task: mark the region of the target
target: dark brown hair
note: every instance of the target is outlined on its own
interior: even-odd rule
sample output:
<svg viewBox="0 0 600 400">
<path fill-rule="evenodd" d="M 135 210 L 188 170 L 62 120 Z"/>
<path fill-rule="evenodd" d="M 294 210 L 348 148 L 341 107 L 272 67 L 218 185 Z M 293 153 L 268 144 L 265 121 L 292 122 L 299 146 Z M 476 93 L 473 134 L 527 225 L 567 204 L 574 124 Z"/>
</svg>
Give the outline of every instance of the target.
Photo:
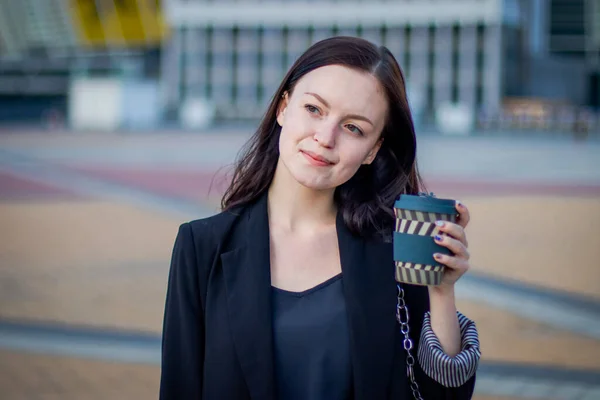
<svg viewBox="0 0 600 400">
<path fill-rule="evenodd" d="M 346 224 L 351 231 L 366 237 L 377 235 L 390 236 L 394 223 L 393 202 L 401 194 L 415 194 L 424 189 L 416 163 L 416 139 L 414 127 L 406 95 L 404 78 L 400 67 L 390 51 L 384 46 L 378 47 L 363 39 L 352 37 L 333 37 L 316 43 L 300 56 L 290 69 L 277 90 L 256 132 L 244 147 L 236 163 L 232 181 L 221 201 L 222 210 L 227 210 L 252 202 L 268 189 L 273 179 L 279 155 L 278 146 L 281 129 L 276 120 L 278 108 L 283 94 L 287 92 L 291 94 L 296 84 L 304 75 L 317 68 L 329 65 L 340 65 L 371 74 L 377 78 L 384 90 L 388 101 L 387 121 L 382 131 L 383 142 L 377 156 L 370 165 L 362 165 L 350 180 L 336 188 L 334 200 Z"/>
</svg>

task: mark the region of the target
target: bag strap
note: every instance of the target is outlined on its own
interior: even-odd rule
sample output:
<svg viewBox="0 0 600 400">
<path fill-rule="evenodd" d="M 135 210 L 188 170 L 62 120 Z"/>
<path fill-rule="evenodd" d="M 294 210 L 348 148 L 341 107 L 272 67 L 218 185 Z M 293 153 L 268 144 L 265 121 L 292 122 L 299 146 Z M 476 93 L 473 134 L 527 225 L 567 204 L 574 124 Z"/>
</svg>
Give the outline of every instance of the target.
<svg viewBox="0 0 600 400">
<path fill-rule="evenodd" d="M 413 347 L 413 342 L 409 336 L 409 315 L 408 308 L 405 302 L 404 291 L 400 284 L 397 284 L 398 293 L 397 298 L 396 318 L 400 326 L 400 330 L 404 337 L 403 346 L 407 354 L 406 362 L 407 366 L 407 375 L 409 379 L 412 392 L 415 400 L 424 400 L 420 393 L 419 387 L 416 381 L 414 373 L 415 358 L 413 356 L 411 351 Z"/>
</svg>

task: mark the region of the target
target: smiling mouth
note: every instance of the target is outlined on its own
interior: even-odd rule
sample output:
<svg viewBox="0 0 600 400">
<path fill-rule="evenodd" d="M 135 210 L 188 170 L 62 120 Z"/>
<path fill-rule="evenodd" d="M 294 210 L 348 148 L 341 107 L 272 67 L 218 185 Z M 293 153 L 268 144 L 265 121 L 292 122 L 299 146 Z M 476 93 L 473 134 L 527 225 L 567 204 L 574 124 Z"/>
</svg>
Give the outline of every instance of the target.
<svg viewBox="0 0 600 400">
<path fill-rule="evenodd" d="M 308 152 L 304 151 L 300 151 L 310 163 L 314 165 L 321 166 L 329 166 L 334 164 L 334 163 L 324 158 L 313 153 Z"/>
</svg>

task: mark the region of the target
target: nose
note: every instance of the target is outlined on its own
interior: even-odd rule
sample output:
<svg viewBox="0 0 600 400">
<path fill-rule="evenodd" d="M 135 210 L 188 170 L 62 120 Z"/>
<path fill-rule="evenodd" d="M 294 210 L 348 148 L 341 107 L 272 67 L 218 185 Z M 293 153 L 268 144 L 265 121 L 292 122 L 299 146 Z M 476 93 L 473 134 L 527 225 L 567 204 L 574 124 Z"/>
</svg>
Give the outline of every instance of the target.
<svg viewBox="0 0 600 400">
<path fill-rule="evenodd" d="M 336 132 L 337 130 L 335 126 L 328 124 L 320 127 L 316 132 L 314 136 L 314 140 L 322 146 L 328 148 L 332 148 L 335 146 Z"/>
</svg>

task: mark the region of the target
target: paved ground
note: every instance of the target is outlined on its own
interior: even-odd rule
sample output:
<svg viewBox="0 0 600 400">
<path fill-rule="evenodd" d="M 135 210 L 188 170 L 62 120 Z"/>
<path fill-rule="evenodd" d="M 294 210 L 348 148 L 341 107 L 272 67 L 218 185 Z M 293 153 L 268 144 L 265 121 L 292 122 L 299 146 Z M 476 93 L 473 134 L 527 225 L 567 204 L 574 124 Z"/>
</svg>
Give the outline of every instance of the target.
<svg viewBox="0 0 600 400">
<path fill-rule="evenodd" d="M 108 399 L 115 400 L 148 399 L 156 398 L 160 373 L 159 367 L 136 364 L 129 364 L 101 361 L 92 361 L 83 359 L 10 352 L 0 352 L 0 369 L 3 373 L 0 377 L 0 383 L 3 399 L 12 400 L 104 400 Z M 516 400 L 516 398 L 478 395 L 474 400 Z"/>
<path fill-rule="evenodd" d="M 191 136 L 172 133 L 144 136 L 46 134 L 42 135 L 0 135 L 0 349 L 0 391 L 7 399 L 98 398 L 105 399 L 156 398 L 158 345 L 169 257 L 179 223 L 215 212 L 223 173 L 213 180 L 215 170 L 231 161 L 246 137 L 240 134 Z M 459 198 L 469 206 L 474 217 L 468 231 L 474 271 L 459 287 L 460 309 L 477 321 L 484 350 L 478 399 L 524 398 L 591 399 L 600 391 L 600 250 L 595 229 L 600 223 L 600 145 L 562 141 L 444 138 L 422 138 L 421 167 L 430 188 L 441 197 Z"/>
<path fill-rule="evenodd" d="M 107 400 L 152 399 L 157 398 L 158 385 L 160 374 L 160 368 L 156 366 L 89 360 L 77 358 L 4 351 L 0 353 L 0 384 L 3 399 L 10 400 Z"/>
</svg>

